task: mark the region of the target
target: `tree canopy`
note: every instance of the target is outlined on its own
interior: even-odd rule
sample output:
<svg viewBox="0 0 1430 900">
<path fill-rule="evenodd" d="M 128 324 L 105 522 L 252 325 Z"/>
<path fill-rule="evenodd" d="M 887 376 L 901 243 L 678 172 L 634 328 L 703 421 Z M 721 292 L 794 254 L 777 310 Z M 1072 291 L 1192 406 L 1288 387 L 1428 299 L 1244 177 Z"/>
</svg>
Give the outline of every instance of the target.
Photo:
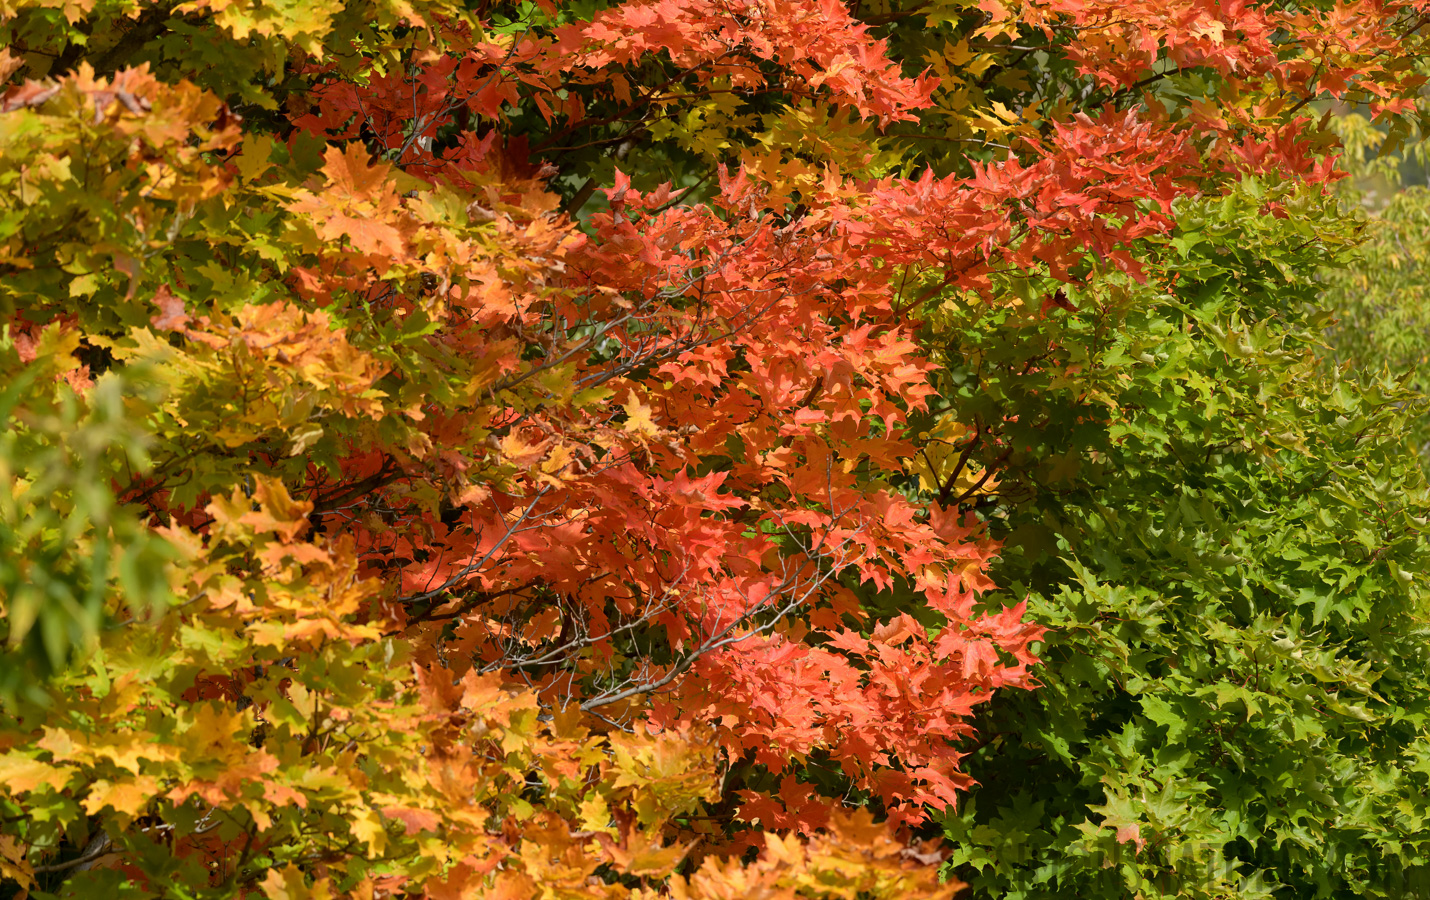
<svg viewBox="0 0 1430 900">
<path fill-rule="evenodd" d="M 0 0 L 0 473 L 0 892 L 17 897 L 309 898 L 1158 897 L 1402 897 L 1427 880 L 1427 492 L 1419 450 L 1423 398 L 1382 341 L 1353 346 L 1357 310 L 1335 290 L 1384 245 L 1342 188 L 1343 153 L 1420 135 L 1430 4 L 1422 0 L 1263 2 L 1052 0 L 681 0 L 508 4 L 467 0 Z"/>
</svg>

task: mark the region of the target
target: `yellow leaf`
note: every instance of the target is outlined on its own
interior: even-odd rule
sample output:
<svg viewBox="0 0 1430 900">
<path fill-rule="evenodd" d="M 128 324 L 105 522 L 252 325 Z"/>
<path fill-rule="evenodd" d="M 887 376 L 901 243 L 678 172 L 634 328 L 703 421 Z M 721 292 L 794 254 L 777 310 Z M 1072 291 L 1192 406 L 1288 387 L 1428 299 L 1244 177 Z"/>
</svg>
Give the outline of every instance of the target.
<svg viewBox="0 0 1430 900">
<path fill-rule="evenodd" d="M 44 736 L 36 742 L 36 746 L 43 750 L 49 751 L 52 755 L 52 760 L 56 762 L 75 761 L 89 758 L 89 753 L 77 753 L 77 749 L 73 739 L 67 731 L 60 729 L 45 727 Z"/>
<path fill-rule="evenodd" d="M 627 418 L 623 425 L 625 431 L 643 438 L 657 436 L 660 430 L 652 418 L 653 409 L 633 393 L 629 401 L 623 405 Z"/>
<path fill-rule="evenodd" d="M 33 872 L 25 857 L 26 848 L 15 838 L 7 836 L 0 836 L 0 875 L 14 880 L 19 883 L 22 893 L 33 885 Z"/>
<path fill-rule="evenodd" d="M 144 809 L 150 799 L 157 791 L 157 782 L 152 777 L 139 776 L 131 780 L 118 783 L 102 780 L 95 783 L 83 804 L 87 813 L 96 814 L 107 806 L 129 817 L 135 817 Z"/>
<path fill-rule="evenodd" d="M 566 470 L 575 459 L 575 455 L 569 446 L 564 443 L 557 443 L 551 449 L 546 458 L 540 465 L 541 472 L 549 477 L 543 480 L 558 486 L 563 476 L 572 477 Z"/>
<path fill-rule="evenodd" d="M 991 109 L 998 118 L 1009 123 L 1016 123 L 1021 120 L 1021 116 L 1016 112 L 1009 109 L 1001 102 L 995 101 L 991 104 Z"/>
<path fill-rule="evenodd" d="M 240 520 L 258 530 L 275 532 L 285 541 L 292 541 L 307 525 L 307 514 L 312 510 L 312 503 L 307 501 L 294 501 L 282 481 L 262 476 L 255 476 L 255 499 L 260 503 L 260 511 L 245 513 Z"/>
<path fill-rule="evenodd" d="M 535 444 L 530 444 L 525 441 L 517 433 L 511 433 L 501 439 L 500 444 L 501 453 L 511 464 L 520 468 L 527 468 L 539 462 L 545 455 L 547 443 L 543 441 Z"/>
<path fill-rule="evenodd" d="M 582 830 L 593 832 L 603 832 L 615 834 L 610 809 L 605 797 L 599 794 L 595 794 L 580 803 L 579 820 Z"/>
<path fill-rule="evenodd" d="M 663 877 L 669 874 L 688 852 L 691 844 L 677 844 L 667 847 L 662 846 L 659 835 L 638 831 L 628 837 L 625 847 L 611 846 L 606 848 L 613 861 L 625 874 L 641 877 Z"/>
<path fill-rule="evenodd" d="M 265 135 L 245 137 L 241 154 L 233 161 L 241 178 L 245 181 L 252 181 L 271 168 L 270 155 L 274 145 L 273 139 Z"/>
<path fill-rule="evenodd" d="M 366 806 L 354 811 L 350 820 L 350 829 L 354 837 L 367 845 L 372 856 L 381 856 L 385 851 L 388 841 L 388 836 L 382 816 L 376 811 Z"/>
<path fill-rule="evenodd" d="M 20 897 L 24 897 L 24 892 L 34 886 L 34 871 L 30 869 L 30 863 L 24 859 L 24 844 L 12 837 L 0 836 L 0 875 L 20 882 Z"/>
<path fill-rule="evenodd" d="M 951 418 L 942 418 L 932 431 L 923 436 L 923 445 L 911 459 L 910 468 L 919 478 L 921 488 L 926 491 L 938 491 L 951 471 L 956 465 L 966 444 L 967 427 Z"/>
<path fill-rule="evenodd" d="M 1219 20 L 1203 17 L 1191 29 L 1194 35 L 1200 37 L 1209 37 L 1213 43 L 1220 44 L 1224 42 L 1225 24 Z"/>
<path fill-rule="evenodd" d="M 332 900 L 333 896 L 329 880 L 321 877 L 311 886 L 306 883 L 304 876 L 300 869 L 290 863 L 281 870 L 272 868 L 261 885 L 264 892 L 270 900 Z"/>
<path fill-rule="evenodd" d="M 28 757 L 15 752 L 0 755 L 0 783 L 12 796 L 32 791 L 43 785 L 57 791 L 61 790 L 69 780 L 69 771 Z"/>
</svg>

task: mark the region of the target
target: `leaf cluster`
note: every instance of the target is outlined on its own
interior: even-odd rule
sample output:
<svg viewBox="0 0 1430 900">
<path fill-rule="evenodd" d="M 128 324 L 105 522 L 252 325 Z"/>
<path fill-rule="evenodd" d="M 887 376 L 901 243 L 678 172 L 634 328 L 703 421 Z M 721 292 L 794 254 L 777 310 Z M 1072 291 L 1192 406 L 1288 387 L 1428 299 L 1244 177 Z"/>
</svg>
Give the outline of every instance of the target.
<svg viewBox="0 0 1430 900">
<path fill-rule="evenodd" d="M 1038 692 L 1003 699 L 979 720 L 985 743 L 969 760 L 980 787 L 944 827 L 958 848 L 949 865 L 982 896 L 1072 897 L 1405 896 L 1426 872 L 1419 798 L 1424 789 L 1426 617 L 1426 483 L 1409 435 L 1425 401 L 1394 378 L 1355 379 L 1324 371 L 1316 354 L 1326 320 L 1315 272 L 1344 260 L 1356 221 L 1341 216 L 1335 198 L 1249 180 L 1225 198 L 1179 203 L 1176 230 L 1150 256 L 1146 283 L 1112 276 L 1038 305 L 1054 286 L 1034 278 L 1010 282 L 1005 307 L 946 306 L 931 318 L 947 352 L 949 414 L 984 427 L 973 458 L 998 469 L 998 503 L 988 513 L 1005 546 L 993 576 L 1049 625 Z"/>
</svg>

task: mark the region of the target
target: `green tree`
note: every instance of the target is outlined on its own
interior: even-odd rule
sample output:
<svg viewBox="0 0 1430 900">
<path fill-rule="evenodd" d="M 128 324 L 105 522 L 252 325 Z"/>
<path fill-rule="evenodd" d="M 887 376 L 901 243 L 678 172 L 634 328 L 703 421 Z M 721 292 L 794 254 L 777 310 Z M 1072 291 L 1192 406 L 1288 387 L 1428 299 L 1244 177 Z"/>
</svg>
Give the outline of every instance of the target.
<svg viewBox="0 0 1430 900">
<path fill-rule="evenodd" d="M 1340 368 L 1347 378 L 1394 376 L 1424 395 L 1430 387 L 1430 238 L 1430 188 L 1422 184 L 1405 185 L 1406 174 L 1422 173 L 1430 156 L 1430 142 L 1403 143 L 1403 136 L 1357 112 L 1349 112 L 1332 120 L 1344 146 L 1344 164 L 1350 176 L 1338 189 L 1346 205 L 1363 207 L 1369 212 L 1355 255 L 1347 265 L 1327 268 L 1322 273 L 1325 294 L 1323 303 L 1334 315 L 1327 334 L 1326 365 Z M 1423 452 L 1430 452 L 1430 420 L 1423 416 L 1407 423 Z"/>
<path fill-rule="evenodd" d="M 1146 283 L 1111 275 L 1076 291 L 1039 279 L 1009 280 L 1004 307 L 946 304 L 934 324 L 946 354 L 950 414 L 978 425 L 969 456 L 997 472 L 996 496 L 981 501 L 1005 546 L 993 578 L 1050 626 L 1037 693 L 1000 699 L 980 721 L 984 742 L 966 762 L 981 786 L 944 828 L 958 848 L 950 866 L 983 897 L 1397 897 L 1426 882 L 1427 690 L 1426 485 L 1409 433 L 1424 400 L 1393 377 L 1343 378 L 1322 368 L 1317 352 L 1329 315 L 1316 272 L 1348 260 L 1357 228 L 1332 195 L 1249 179 L 1225 198 L 1179 203 L 1175 231 L 1148 259 Z"/>
</svg>

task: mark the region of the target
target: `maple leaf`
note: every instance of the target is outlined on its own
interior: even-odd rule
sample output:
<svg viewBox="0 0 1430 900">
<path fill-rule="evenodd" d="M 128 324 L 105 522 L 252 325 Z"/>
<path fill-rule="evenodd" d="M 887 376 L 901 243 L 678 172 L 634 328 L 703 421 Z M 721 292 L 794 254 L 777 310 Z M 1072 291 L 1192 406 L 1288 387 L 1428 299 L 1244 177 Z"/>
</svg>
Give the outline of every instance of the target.
<svg viewBox="0 0 1430 900">
<path fill-rule="evenodd" d="M 166 331 L 183 331 L 190 318 L 186 312 L 183 300 L 173 294 L 167 285 L 162 285 L 156 293 L 152 302 L 161 310 L 149 320 L 155 328 Z"/>
<path fill-rule="evenodd" d="M 133 817 L 138 815 L 158 792 L 158 783 L 153 779 L 141 776 L 131 782 L 119 782 L 97 781 L 91 788 L 91 792 L 84 802 L 85 809 L 92 814 L 98 813 L 108 807 L 126 816 Z"/>
<path fill-rule="evenodd" d="M 334 895 L 328 879 L 322 877 L 310 885 L 301 870 L 296 866 L 289 864 L 280 869 L 276 868 L 270 869 L 260 886 L 269 900 L 333 900 Z"/>
<path fill-rule="evenodd" d="M 12 751 L 0 756 L 0 775 L 6 788 L 14 795 L 32 791 L 43 784 L 54 790 L 61 790 L 69 779 L 69 774 L 63 769 Z"/>
<path fill-rule="evenodd" d="M 308 215 L 320 240 L 333 241 L 347 238 L 358 252 L 388 259 L 400 259 L 406 257 L 406 242 L 399 224 L 403 221 L 398 212 L 400 202 L 390 177 L 391 167 L 384 163 L 372 164 L 360 145 L 350 145 L 344 150 L 328 148 L 323 169 L 329 183 L 322 191 L 299 190 L 288 207 L 293 212 Z"/>
<path fill-rule="evenodd" d="M 1133 843 L 1135 846 L 1135 852 L 1140 852 L 1146 841 L 1140 835 L 1140 828 L 1137 822 L 1119 826 L 1116 831 L 1115 838 L 1118 843 Z"/>
<path fill-rule="evenodd" d="M 638 396 L 633 394 L 624 406 L 626 417 L 622 427 L 626 431 L 643 439 L 659 436 L 660 428 L 652 419 L 653 409 Z"/>
<path fill-rule="evenodd" d="M 25 848 L 20 842 L 10 836 L 2 836 L 0 840 L 0 874 L 17 882 L 22 890 L 26 890 L 34 884 L 34 873 L 32 868 L 25 858 Z"/>
</svg>

